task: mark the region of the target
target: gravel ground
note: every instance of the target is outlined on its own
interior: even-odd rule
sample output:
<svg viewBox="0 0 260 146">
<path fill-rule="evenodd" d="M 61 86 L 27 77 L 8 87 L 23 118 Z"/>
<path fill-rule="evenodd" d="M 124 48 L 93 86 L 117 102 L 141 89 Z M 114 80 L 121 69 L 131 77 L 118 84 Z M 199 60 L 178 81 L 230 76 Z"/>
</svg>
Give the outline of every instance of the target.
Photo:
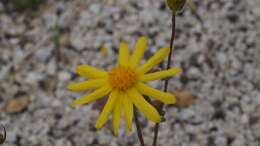
<svg viewBox="0 0 260 146">
<path fill-rule="evenodd" d="M 133 46 L 138 36 L 144 35 L 149 38 L 149 51 L 146 55 L 147 58 L 160 47 L 170 44 L 170 13 L 166 8 L 163 0 L 111 0 L 106 2 L 86 0 L 60 1 L 49 0 L 36 10 L 22 12 L 8 11 L 0 1 L 0 112 L 0 120 L 7 128 L 7 135 L 6 146 L 117 146 L 139 146 L 135 132 L 127 134 L 123 124 L 119 136 L 115 138 L 111 133 L 110 123 L 97 132 L 94 127 L 99 111 L 91 106 L 86 106 L 73 110 L 68 106 L 79 94 L 66 91 L 66 85 L 72 81 L 81 80 L 78 76 L 73 73 L 73 69 L 76 65 L 84 63 L 100 67 L 108 68 L 115 63 L 115 57 L 119 40 L 125 40 Z M 176 44 L 173 62 L 174 66 L 181 66 L 184 70 L 183 74 L 178 76 L 171 80 L 170 85 L 171 90 L 179 89 L 188 91 L 198 98 L 192 105 L 186 108 L 166 107 L 166 121 L 161 126 L 159 136 L 159 146 L 260 146 L 260 25 L 260 0 L 196 0 L 197 12 L 202 19 L 202 23 L 188 7 L 177 18 L 177 29 Z M 141 118 L 145 141 L 150 146 L 152 141 L 152 130 L 153 124 Z M 99 49 L 104 45 L 109 48 L 106 52 Z M 160 88 L 160 82 L 154 83 Z"/>
</svg>

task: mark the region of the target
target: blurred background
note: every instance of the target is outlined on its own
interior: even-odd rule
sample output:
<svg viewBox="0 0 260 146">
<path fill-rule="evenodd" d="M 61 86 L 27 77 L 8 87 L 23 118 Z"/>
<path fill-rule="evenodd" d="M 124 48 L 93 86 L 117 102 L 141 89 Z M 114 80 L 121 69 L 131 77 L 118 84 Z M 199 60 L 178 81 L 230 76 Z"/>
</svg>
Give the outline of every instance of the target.
<svg viewBox="0 0 260 146">
<path fill-rule="evenodd" d="M 133 46 L 138 37 L 144 35 L 149 39 L 149 48 L 145 55 L 146 59 L 161 47 L 168 46 L 170 41 L 171 25 L 171 14 L 165 4 L 164 0 L 0 0 L 0 123 L 7 128 L 7 138 L 4 146 L 139 146 L 135 130 L 128 135 L 122 122 L 119 137 L 114 137 L 111 132 L 111 121 L 98 132 L 94 127 L 95 123 L 103 104 L 92 104 L 72 110 L 69 106 L 71 102 L 82 94 L 69 92 L 65 86 L 70 82 L 81 80 L 72 70 L 79 64 L 86 64 L 109 69 L 115 62 L 119 44 L 122 39 Z M 173 60 L 173 66 L 181 66 L 184 72 L 180 75 L 171 79 L 169 88 L 180 98 L 181 103 L 173 107 L 166 107 L 166 121 L 161 125 L 159 135 L 159 146 L 260 146 L 260 22 L 260 0 L 193 0 L 194 4 L 191 9 L 188 5 L 176 18 L 176 37 Z M 153 123 L 147 121 L 141 116 L 140 118 L 146 143 L 150 146 L 152 142 Z M 155 82 L 154 86 L 161 88 L 161 82 Z"/>
</svg>

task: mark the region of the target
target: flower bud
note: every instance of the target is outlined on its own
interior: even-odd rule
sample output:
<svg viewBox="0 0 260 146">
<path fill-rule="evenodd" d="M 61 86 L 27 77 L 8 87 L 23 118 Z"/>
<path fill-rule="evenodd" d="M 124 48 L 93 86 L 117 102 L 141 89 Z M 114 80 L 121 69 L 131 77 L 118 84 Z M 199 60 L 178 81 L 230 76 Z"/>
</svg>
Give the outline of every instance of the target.
<svg viewBox="0 0 260 146">
<path fill-rule="evenodd" d="M 167 0 L 167 4 L 170 9 L 174 12 L 176 12 L 181 11 L 184 6 L 186 2 L 186 0 Z"/>
<path fill-rule="evenodd" d="M 0 137 L 0 145 L 4 143 L 6 139 L 6 131 L 4 126 L 2 125 L 1 124 Z"/>
</svg>

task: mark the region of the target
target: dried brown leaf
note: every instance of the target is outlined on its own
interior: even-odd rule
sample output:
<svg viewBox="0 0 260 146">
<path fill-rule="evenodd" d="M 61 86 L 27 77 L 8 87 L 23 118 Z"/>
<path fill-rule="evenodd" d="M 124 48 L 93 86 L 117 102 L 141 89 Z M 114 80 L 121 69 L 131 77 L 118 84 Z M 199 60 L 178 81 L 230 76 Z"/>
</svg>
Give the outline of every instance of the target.
<svg viewBox="0 0 260 146">
<path fill-rule="evenodd" d="M 6 112 L 11 113 L 18 113 L 25 109 L 28 106 L 29 102 L 29 97 L 25 95 L 26 96 L 22 96 L 17 98 L 11 99 L 9 101 L 8 100 L 6 105 L 5 108 Z"/>
<path fill-rule="evenodd" d="M 192 93 L 186 90 L 176 90 L 178 91 L 174 91 L 173 93 L 176 97 L 177 100 L 176 105 L 178 107 L 186 107 L 191 106 L 194 102 L 194 100 L 198 97 L 196 97 L 191 94 Z"/>
</svg>

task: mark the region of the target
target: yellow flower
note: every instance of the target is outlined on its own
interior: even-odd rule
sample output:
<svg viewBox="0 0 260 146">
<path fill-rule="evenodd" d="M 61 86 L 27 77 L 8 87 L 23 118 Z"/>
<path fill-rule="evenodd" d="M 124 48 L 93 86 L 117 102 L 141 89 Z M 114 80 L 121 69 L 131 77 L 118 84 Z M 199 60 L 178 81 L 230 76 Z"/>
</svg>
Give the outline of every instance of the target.
<svg viewBox="0 0 260 146">
<path fill-rule="evenodd" d="M 140 37 L 135 45 L 132 56 L 129 55 L 128 45 L 124 42 L 120 43 L 120 46 L 118 60 L 118 64 L 111 70 L 109 72 L 86 65 L 81 65 L 76 68 L 76 72 L 80 75 L 89 79 L 89 80 L 77 83 L 73 83 L 68 86 L 68 89 L 75 91 L 83 91 L 91 89 L 95 89 L 95 91 L 87 95 L 77 99 L 72 103 L 72 107 L 88 103 L 108 95 L 108 99 L 96 123 L 96 128 L 101 128 L 107 121 L 110 115 L 113 111 L 113 130 L 114 134 L 117 134 L 119 128 L 121 115 L 123 114 L 128 131 L 131 131 L 133 115 L 133 105 L 139 109 L 147 119 L 156 122 L 160 122 L 161 118 L 157 110 L 144 99 L 143 95 L 146 95 L 167 104 L 173 104 L 177 101 L 173 94 L 166 93 L 145 85 L 145 82 L 156 80 L 169 77 L 181 72 L 181 68 L 177 67 L 168 70 L 152 73 L 148 73 L 151 69 L 162 61 L 170 52 L 170 48 L 162 48 L 145 63 L 141 65 L 139 65 L 147 47 L 147 39 L 144 37 Z"/>
</svg>

